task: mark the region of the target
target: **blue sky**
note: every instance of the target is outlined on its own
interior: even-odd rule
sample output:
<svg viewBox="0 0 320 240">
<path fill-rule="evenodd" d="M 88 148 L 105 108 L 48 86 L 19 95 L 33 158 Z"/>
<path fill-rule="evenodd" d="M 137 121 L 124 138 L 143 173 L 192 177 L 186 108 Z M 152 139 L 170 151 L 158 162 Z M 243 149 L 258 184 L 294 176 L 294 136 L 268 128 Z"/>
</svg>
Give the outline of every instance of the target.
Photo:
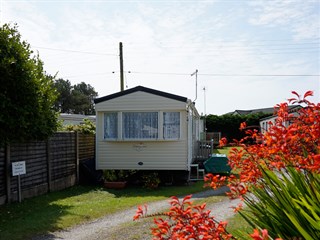
<svg viewBox="0 0 320 240">
<path fill-rule="evenodd" d="M 195 76 L 190 75 L 198 68 L 198 82 L 196 106 L 201 114 L 221 114 L 238 109 L 253 109 L 271 107 L 290 98 L 292 89 L 302 94 L 308 90 L 313 90 L 315 95 L 311 100 L 320 102 L 320 2 L 308 0 L 260 0 L 172 1 L 71 1 L 64 0 L 48 1 L 44 0 L 32 1 L 1 0 L 1 23 L 17 23 L 23 38 L 31 45 L 33 50 L 38 51 L 48 73 L 70 80 L 73 85 L 83 81 L 93 86 L 100 96 L 111 94 L 120 90 L 119 75 L 119 42 L 123 42 L 125 85 L 130 88 L 140 85 L 188 97 L 193 101 L 196 97 Z"/>
</svg>

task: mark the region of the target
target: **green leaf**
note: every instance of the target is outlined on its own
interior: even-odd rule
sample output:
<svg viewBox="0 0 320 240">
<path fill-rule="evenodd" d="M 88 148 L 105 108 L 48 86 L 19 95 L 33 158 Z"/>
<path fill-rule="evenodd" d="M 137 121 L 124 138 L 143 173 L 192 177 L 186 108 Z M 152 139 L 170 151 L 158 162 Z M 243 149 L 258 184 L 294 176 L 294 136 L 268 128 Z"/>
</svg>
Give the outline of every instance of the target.
<svg viewBox="0 0 320 240">
<path fill-rule="evenodd" d="M 290 214 L 288 214 L 285 210 L 285 213 L 291 221 L 299 231 L 306 240 L 314 240 L 314 238 L 312 237 L 301 227 L 299 222 Z"/>
</svg>

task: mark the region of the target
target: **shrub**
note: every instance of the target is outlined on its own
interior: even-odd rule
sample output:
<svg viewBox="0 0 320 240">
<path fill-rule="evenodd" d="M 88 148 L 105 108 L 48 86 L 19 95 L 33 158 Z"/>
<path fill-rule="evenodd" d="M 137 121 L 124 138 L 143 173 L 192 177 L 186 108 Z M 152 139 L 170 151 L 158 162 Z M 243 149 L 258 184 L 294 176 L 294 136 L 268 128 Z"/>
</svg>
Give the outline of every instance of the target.
<svg viewBox="0 0 320 240">
<path fill-rule="evenodd" d="M 157 172 L 153 172 L 151 173 L 147 173 L 143 175 L 142 174 L 142 179 L 143 185 L 144 187 L 150 189 L 154 189 L 158 188 L 159 185 L 161 181 L 160 182 L 159 174 Z"/>
<path fill-rule="evenodd" d="M 191 200 L 190 202 L 191 195 L 187 196 L 181 201 L 176 197 L 172 197 L 170 203 L 171 207 L 169 212 L 156 214 L 157 215 L 162 215 L 169 218 L 165 220 L 161 218 L 153 220 L 157 227 L 152 228 L 152 233 L 155 239 L 221 239 L 230 239 L 231 235 L 227 233 L 225 227 L 227 222 L 216 222 L 212 216 L 210 216 L 210 210 L 205 210 L 206 204 L 199 205 L 193 206 Z M 144 208 L 140 206 L 138 209 L 137 213 L 134 217 L 134 220 L 136 220 L 143 216 L 147 211 L 146 205 Z"/>
<path fill-rule="evenodd" d="M 134 170 L 104 170 L 103 172 L 103 176 L 105 181 L 113 182 L 120 181 L 127 181 L 130 177 L 131 176 L 137 172 Z"/>
<path fill-rule="evenodd" d="M 247 136 L 238 142 L 242 149 L 234 148 L 229 156 L 229 165 L 238 172 L 238 177 L 231 175 L 227 179 L 230 190 L 228 194 L 231 198 L 242 197 L 249 207 L 248 214 L 239 206 L 235 209 L 255 228 L 250 237 L 256 240 L 265 240 L 280 237 L 287 239 L 320 239 L 320 183 L 319 179 L 320 169 L 320 105 L 308 101 L 307 97 L 312 95 L 312 91 L 307 91 L 302 99 L 296 92 L 291 92 L 297 97 L 289 99 L 289 103 L 305 104 L 307 106 L 301 109 L 296 117 L 289 113 L 287 103 L 277 104 L 277 119 L 275 123 L 269 123 L 269 131 L 262 136 L 257 130 L 245 130 Z M 189 202 L 186 209 L 178 202 L 178 209 L 173 207 L 167 212 L 163 214 L 167 219 L 155 219 L 156 226 L 153 230 L 153 235 L 158 239 L 229 239 L 233 237 L 224 230 L 225 224 L 217 225 L 210 225 L 215 217 L 206 215 L 205 206 L 194 206 Z M 221 176 L 209 174 L 206 178 L 212 188 L 220 187 L 226 180 L 226 176 Z M 134 220 L 142 216 L 148 216 L 140 206 Z M 246 124 L 242 122 L 240 129 L 247 129 Z M 201 235 L 188 235 L 187 231 Z M 253 142 L 253 145 L 247 145 L 246 142 Z M 195 213 L 195 209 L 202 210 Z M 174 233 L 178 230 L 178 236 Z M 292 124 L 287 126 L 288 121 Z"/>
<path fill-rule="evenodd" d="M 62 131 L 77 131 L 81 133 L 88 134 L 95 134 L 96 130 L 96 126 L 95 125 L 91 120 L 87 119 L 83 119 L 83 123 L 76 125 L 68 125 L 64 126 L 63 127 L 62 122 L 59 130 Z"/>
</svg>

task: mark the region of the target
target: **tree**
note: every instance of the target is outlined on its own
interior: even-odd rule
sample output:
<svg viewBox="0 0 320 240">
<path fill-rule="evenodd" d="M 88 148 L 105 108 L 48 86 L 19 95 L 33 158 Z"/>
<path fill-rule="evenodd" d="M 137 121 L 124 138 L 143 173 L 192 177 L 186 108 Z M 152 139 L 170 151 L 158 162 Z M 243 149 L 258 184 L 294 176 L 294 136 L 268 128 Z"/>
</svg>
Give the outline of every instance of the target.
<svg viewBox="0 0 320 240">
<path fill-rule="evenodd" d="M 95 114 L 95 111 L 93 102 L 94 98 L 98 96 L 98 94 L 90 84 L 87 84 L 83 82 L 79 83 L 81 84 L 74 85 L 72 93 L 72 98 L 74 102 L 73 105 L 74 113 L 79 113 L 87 115 L 90 115 Z"/>
<path fill-rule="evenodd" d="M 91 85 L 83 82 L 72 86 L 69 80 L 59 79 L 55 81 L 55 86 L 59 94 L 58 98 L 55 104 L 55 110 L 65 113 L 71 113 L 89 115 L 94 115 L 95 111 L 94 107 L 93 100 L 98 94 Z"/>
<path fill-rule="evenodd" d="M 242 122 L 247 122 L 247 125 L 251 127 L 258 128 L 260 119 L 271 115 L 272 114 L 258 113 L 254 113 L 256 114 L 240 115 L 235 115 L 227 114 L 219 116 L 215 115 L 208 115 L 206 119 L 206 126 L 208 130 L 206 131 L 211 132 L 220 132 L 222 133 L 222 137 L 224 137 L 231 140 L 235 139 L 239 140 L 245 136 L 245 134 L 241 131 L 240 131 L 239 127 Z"/>
<path fill-rule="evenodd" d="M 71 84 L 69 80 L 65 80 L 60 78 L 60 79 L 55 80 L 54 85 L 58 93 L 59 94 L 55 103 L 55 107 L 56 111 L 59 111 L 63 113 L 71 113 L 71 107 L 72 103 L 71 94 L 72 88 Z"/>
<path fill-rule="evenodd" d="M 57 117 L 53 107 L 56 96 L 55 90 L 53 86 L 53 78 L 47 75 L 43 68 L 43 64 L 38 55 L 34 56 L 29 44 L 25 41 L 21 40 L 21 36 L 17 29 L 17 25 L 11 26 L 7 24 L 0 27 L 0 87 L 0 137 L 1 135 L 0 144 L 8 143 L 16 141 L 23 141 L 31 139 L 43 139 L 49 136 L 56 130 L 57 124 Z"/>
</svg>

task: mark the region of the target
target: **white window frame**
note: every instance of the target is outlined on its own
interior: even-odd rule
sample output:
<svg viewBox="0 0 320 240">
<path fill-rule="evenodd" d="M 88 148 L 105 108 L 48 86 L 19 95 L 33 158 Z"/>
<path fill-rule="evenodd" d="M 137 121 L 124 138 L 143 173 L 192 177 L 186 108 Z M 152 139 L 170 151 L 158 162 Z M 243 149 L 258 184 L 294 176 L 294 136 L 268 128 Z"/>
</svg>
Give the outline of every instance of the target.
<svg viewBox="0 0 320 240">
<path fill-rule="evenodd" d="M 114 140 L 118 138 L 119 134 L 119 116 L 118 112 L 105 112 L 103 115 L 103 136 L 104 140 Z M 113 136 L 111 137 L 106 137 L 106 117 L 107 115 L 115 114 L 116 116 L 116 122 L 115 122 L 117 130 L 116 128 L 115 133 L 116 131 L 114 138 Z"/>
<path fill-rule="evenodd" d="M 166 111 L 117 111 L 103 112 L 103 136 L 102 136 L 104 141 L 176 141 L 181 139 L 182 133 L 182 112 L 180 111 L 168 110 L 169 111 L 164 110 Z M 157 137 L 155 138 L 125 138 L 125 132 L 123 124 L 124 124 L 124 113 L 132 113 L 130 112 L 135 113 L 157 113 L 158 118 L 157 125 L 158 123 L 157 130 Z M 164 128 L 165 121 L 164 116 L 165 113 L 179 113 L 179 136 L 174 138 L 171 138 L 165 137 Z M 113 138 L 105 138 L 105 130 L 106 132 L 105 125 L 105 114 L 109 114 L 107 113 L 117 113 L 117 137 Z"/>
<path fill-rule="evenodd" d="M 122 134 L 121 138 L 124 140 L 155 140 L 159 139 L 159 112 L 155 111 L 124 111 L 126 112 L 121 112 L 122 116 L 122 120 L 121 124 L 122 128 Z M 149 126 L 145 125 L 144 127 L 150 128 L 145 130 L 141 128 L 142 126 L 143 125 L 137 127 L 140 127 L 140 129 L 136 129 L 140 137 L 129 137 L 125 135 L 129 134 L 126 132 L 125 125 L 126 124 L 125 122 L 126 114 L 137 114 L 137 116 L 142 118 L 143 120 L 144 118 L 144 117 L 140 115 L 147 114 L 155 114 L 151 120 L 156 120 L 156 126 Z M 145 131 L 146 133 L 146 137 L 142 137 L 140 136 L 144 135 L 142 131 Z M 150 135 L 152 135 L 152 131 L 154 131 L 155 136 L 153 137 Z M 138 125 L 141 124 L 141 118 L 139 122 L 138 120 Z M 148 135 L 151 136 L 152 137 L 147 137 Z M 133 123 L 134 125 L 134 120 Z"/>
<path fill-rule="evenodd" d="M 163 139 L 166 140 L 179 140 L 181 137 L 181 113 L 178 111 L 164 111 L 161 116 L 163 120 L 162 127 Z M 178 129 L 178 136 L 171 137 L 165 134 L 165 128 L 167 123 L 165 121 L 165 114 L 168 113 L 177 113 L 178 115 L 179 126 L 177 127 Z M 171 127 L 175 127 L 177 126 L 173 126 Z"/>
</svg>

